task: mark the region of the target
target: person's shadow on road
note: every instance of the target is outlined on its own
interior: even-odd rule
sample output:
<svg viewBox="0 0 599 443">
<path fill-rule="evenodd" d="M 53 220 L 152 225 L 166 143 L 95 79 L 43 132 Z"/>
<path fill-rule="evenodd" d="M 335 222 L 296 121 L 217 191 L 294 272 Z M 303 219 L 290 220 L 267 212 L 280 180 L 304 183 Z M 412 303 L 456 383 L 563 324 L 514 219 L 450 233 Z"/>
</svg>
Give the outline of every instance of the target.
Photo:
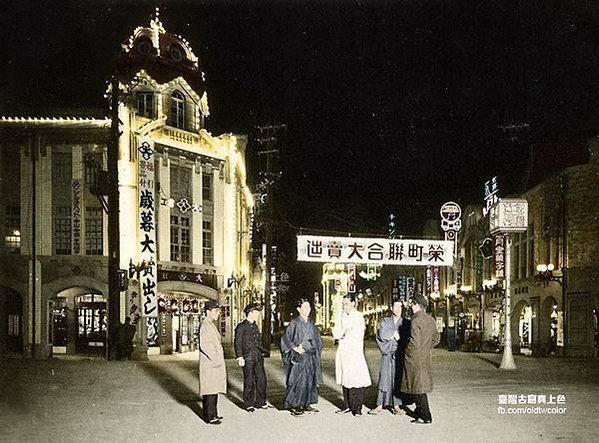
<svg viewBox="0 0 599 443">
<path fill-rule="evenodd" d="M 186 384 L 180 380 L 171 372 L 166 370 L 161 365 L 153 363 L 142 363 L 140 365 L 146 374 L 147 374 L 153 379 L 177 402 L 186 406 L 199 418 L 204 421 L 203 411 L 198 393 L 192 389 Z M 177 363 L 169 362 L 168 365 L 179 365 L 184 363 Z"/>
</svg>

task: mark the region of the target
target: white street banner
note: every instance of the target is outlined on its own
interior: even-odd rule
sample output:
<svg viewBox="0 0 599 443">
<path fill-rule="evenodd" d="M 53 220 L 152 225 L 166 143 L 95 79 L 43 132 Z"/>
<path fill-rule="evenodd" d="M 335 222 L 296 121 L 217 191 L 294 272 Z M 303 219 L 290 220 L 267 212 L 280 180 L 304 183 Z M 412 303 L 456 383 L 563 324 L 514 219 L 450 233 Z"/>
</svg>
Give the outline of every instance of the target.
<svg viewBox="0 0 599 443">
<path fill-rule="evenodd" d="M 156 254 L 155 193 L 155 179 L 154 162 L 155 154 L 153 141 L 147 138 L 140 138 L 138 142 L 138 175 L 139 205 L 138 231 L 140 260 L 147 262 L 140 273 L 139 279 L 141 294 L 142 314 L 148 317 L 158 317 L 157 277 L 155 260 Z"/>
<path fill-rule="evenodd" d="M 418 240 L 371 238 L 339 237 L 297 235 L 298 261 L 340 263 L 362 263 L 387 264 L 419 266 L 453 266 L 453 242 L 441 240 Z"/>
</svg>

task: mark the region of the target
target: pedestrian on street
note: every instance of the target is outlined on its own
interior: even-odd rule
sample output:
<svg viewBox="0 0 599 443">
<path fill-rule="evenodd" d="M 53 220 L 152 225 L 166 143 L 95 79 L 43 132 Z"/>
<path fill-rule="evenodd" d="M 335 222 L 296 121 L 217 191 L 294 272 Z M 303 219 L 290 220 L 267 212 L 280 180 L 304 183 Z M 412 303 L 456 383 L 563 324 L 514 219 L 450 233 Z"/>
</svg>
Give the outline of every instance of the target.
<svg viewBox="0 0 599 443">
<path fill-rule="evenodd" d="M 296 308 L 299 315 L 292 320 L 281 338 L 281 350 L 285 371 L 287 388 L 285 394 L 284 402 L 285 408 L 289 409 L 293 416 L 300 416 L 307 412 L 312 413 L 319 412 L 310 405 L 318 403 L 318 387 L 322 384 L 321 353 L 323 346 L 320 333 L 310 318 L 311 306 L 307 299 L 299 299 Z"/>
<path fill-rule="evenodd" d="M 215 425 L 221 424 L 222 417 L 218 415 L 217 404 L 219 393 L 226 393 L 227 383 L 227 376 L 222 341 L 222 337 L 219 331 L 216 323 L 220 314 L 220 306 L 216 300 L 208 300 L 205 304 L 204 308 L 206 316 L 201 325 L 199 337 L 199 390 L 203 400 L 203 409 L 204 417 L 207 423 Z"/>
<path fill-rule="evenodd" d="M 261 409 L 266 409 L 269 407 L 266 402 L 266 386 L 267 384 L 264 366 L 264 355 L 266 351 L 262 343 L 262 337 L 257 325 L 257 321 L 261 318 L 261 306 L 256 303 L 251 303 L 244 308 L 244 312 L 246 319 L 236 327 L 235 332 L 234 344 L 237 362 L 243 368 L 244 380 L 243 395 L 244 407 L 247 412 L 254 412 L 256 408 Z"/>
<path fill-rule="evenodd" d="M 347 293 L 342 300 L 342 313 L 336 317 L 339 321 L 333 326 L 333 337 L 339 341 L 336 357 L 335 367 L 336 371 L 336 383 L 342 385 L 344 399 L 343 408 L 335 412 L 341 414 L 351 412 L 355 416 L 361 415 L 364 398 L 364 388 L 371 385 L 371 380 L 364 354 L 364 340 L 365 324 L 363 316 L 356 308 L 356 297 Z"/>
<path fill-rule="evenodd" d="M 134 349 L 133 344 L 133 339 L 135 335 L 136 331 L 136 326 L 131 323 L 131 318 L 127 316 L 124 323 L 119 325 L 116 333 L 117 339 L 117 358 L 120 360 L 130 360 Z"/>
<path fill-rule="evenodd" d="M 415 294 L 410 300 L 411 309 L 413 313 L 410 328 L 410 339 L 406 348 L 404 364 L 404 372 L 401 385 L 401 392 L 412 395 L 416 404 L 415 417 L 412 423 L 418 423 L 429 424 L 433 422 L 429 407 L 427 393 L 432 392 L 433 385 L 432 374 L 432 349 L 440 342 L 440 338 L 435 321 L 425 310 L 428 304 L 427 299 L 420 294 Z"/>
<path fill-rule="evenodd" d="M 377 401 L 377 407 L 368 412 L 372 415 L 376 415 L 382 412 L 383 408 L 389 409 L 396 415 L 406 414 L 401 407 L 404 403 L 400 391 L 405 350 L 410 337 L 410 321 L 403 317 L 403 302 L 399 298 L 392 301 L 391 311 L 393 315 L 383 318 L 377 333 L 376 338 L 381 354 Z"/>
</svg>

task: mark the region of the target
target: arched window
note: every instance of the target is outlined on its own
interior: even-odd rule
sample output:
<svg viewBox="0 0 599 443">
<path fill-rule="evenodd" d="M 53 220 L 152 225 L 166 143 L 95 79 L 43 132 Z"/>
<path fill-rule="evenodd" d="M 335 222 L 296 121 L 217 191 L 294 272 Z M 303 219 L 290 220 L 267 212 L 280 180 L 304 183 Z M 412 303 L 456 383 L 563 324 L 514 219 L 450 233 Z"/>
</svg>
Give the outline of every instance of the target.
<svg viewBox="0 0 599 443">
<path fill-rule="evenodd" d="M 184 129 L 185 125 L 185 99 L 182 93 L 178 91 L 174 91 L 171 96 L 171 126 L 182 129 Z"/>
</svg>

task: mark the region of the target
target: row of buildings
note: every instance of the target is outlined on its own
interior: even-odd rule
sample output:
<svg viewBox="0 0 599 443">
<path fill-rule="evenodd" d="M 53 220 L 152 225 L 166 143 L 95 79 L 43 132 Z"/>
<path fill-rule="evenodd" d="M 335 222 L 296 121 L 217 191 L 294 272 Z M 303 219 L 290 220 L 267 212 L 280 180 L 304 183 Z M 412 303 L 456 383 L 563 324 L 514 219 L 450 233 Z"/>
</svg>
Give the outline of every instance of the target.
<svg viewBox="0 0 599 443">
<path fill-rule="evenodd" d="M 251 254 L 254 199 L 247 185 L 245 158 L 247 137 L 231 134 L 214 136 L 206 130 L 205 121 L 209 114 L 206 84 L 200 61 L 184 38 L 166 31 L 156 14 L 147 27 L 138 27 L 124 43 L 114 66 L 119 82 L 119 106 L 118 173 L 120 244 L 119 266 L 123 283 L 119 297 L 120 323 L 128 316 L 138 325 L 138 348 L 144 353 L 166 353 L 194 350 L 204 301 L 217 298 L 222 304 L 221 329 L 227 349 L 231 348 L 233 329 L 243 316 L 241 309 L 252 296 L 263 293 L 263 277 Z M 111 120 L 107 118 L 45 116 L 36 118 L 4 116 L 0 117 L 0 209 L 2 236 L 0 247 L 0 354 L 23 354 L 43 358 L 58 354 L 105 353 L 109 298 L 108 259 L 108 215 L 106 193 L 107 150 L 110 145 Z"/>
<path fill-rule="evenodd" d="M 527 168 L 523 169 L 518 192 L 507 194 L 496 177 L 481 185 L 481 203 L 464 205 L 461 212 L 454 267 L 413 267 L 352 265 L 337 263 L 324 264 L 322 271 L 321 305 L 317 310 L 316 323 L 326 331 L 334 324 L 340 298 L 344 293 L 353 292 L 358 296 L 359 307 L 364 313 L 369 334 L 373 336 L 380 318 L 388 314 L 388 306 L 395 297 L 408 297 L 414 292 L 424 293 L 430 298 L 430 311 L 436 319 L 438 330 L 443 333 L 445 347 L 467 351 L 498 351 L 503 344 L 505 316 L 504 308 L 507 237 L 490 235 L 488 209 L 501 197 L 522 198 L 528 201 L 528 227 L 525 233 L 511 235 L 511 335 L 515 352 L 541 356 L 599 356 L 599 265 L 595 259 L 599 252 L 599 146 L 596 137 L 583 136 L 539 144 L 531 146 Z M 423 238 L 438 239 L 443 235 L 440 220 L 428 220 L 423 230 Z"/>
<path fill-rule="evenodd" d="M 599 147 L 596 136 L 565 139 L 531 146 L 529 164 L 523 175 L 523 192 L 511 195 L 504 195 L 498 182 L 487 183 L 487 197 L 515 197 L 527 199 L 529 208 L 528 228 L 525 233 L 511 235 L 511 335 L 516 352 L 535 355 L 598 356 L 599 344 L 599 266 L 595 258 L 599 250 Z M 502 255 L 507 245 L 505 237 L 490 236 L 486 204 L 481 200 L 481 204 L 466 206 L 463 211 L 463 227 L 458 236 L 459 252 L 457 266 L 444 274 L 440 312 L 447 318 L 454 318 L 456 326 L 462 335 L 476 334 L 483 342 L 503 337 L 505 263 Z M 473 347 L 471 339 L 464 347 Z M 462 342 L 468 342 L 467 337 L 462 337 Z"/>
</svg>

